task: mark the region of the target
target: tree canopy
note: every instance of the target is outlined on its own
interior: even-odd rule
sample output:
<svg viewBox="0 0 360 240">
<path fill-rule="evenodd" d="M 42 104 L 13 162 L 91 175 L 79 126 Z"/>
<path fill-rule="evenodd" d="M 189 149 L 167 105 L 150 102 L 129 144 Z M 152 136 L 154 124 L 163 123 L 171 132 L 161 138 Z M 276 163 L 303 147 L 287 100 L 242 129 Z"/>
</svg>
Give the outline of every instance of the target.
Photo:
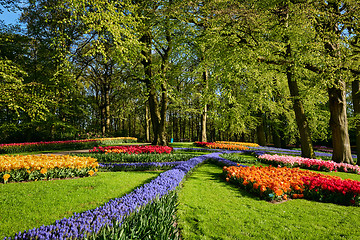
<svg viewBox="0 0 360 240">
<path fill-rule="evenodd" d="M 91 1 L 69 0 L 54 1 L 46 0 L 30 1 L 0 1 L 5 9 L 21 8 L 21 22 L 26 29 L 20 33 L 15 26 L 2 25 L 0 29 L 0 92 L 1 117 L 0 123 L 2 142 L 66 139 L 77 137 L 83 133 L 94 132 L 110 136 L 132 136 L 165 146 L 171 138 L 177 141 L 202 141 L 231 140 L 252 141 L 284 147 L 291 144 L 300 146 L 304 157 L 314 157 L 313 145 L 328 145 L 334 148 L 334 161 L 354 163 L 351 154 L 351 145 L 360 146 L 360 137 L 359 31 L 360 3 L 355 0 L 332 1 L 310 0 L 287 0 L 265 1 L 245 0 L 189 1 L 167 0 L 145 1 L 139 0 Z"/>
</svg>

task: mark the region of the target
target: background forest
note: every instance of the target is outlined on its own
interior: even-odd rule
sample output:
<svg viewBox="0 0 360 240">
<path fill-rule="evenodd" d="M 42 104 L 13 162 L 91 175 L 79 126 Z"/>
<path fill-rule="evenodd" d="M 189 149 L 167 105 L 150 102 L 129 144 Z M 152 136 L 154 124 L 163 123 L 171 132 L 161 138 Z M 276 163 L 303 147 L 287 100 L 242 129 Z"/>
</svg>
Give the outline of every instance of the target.
<svg viewBox="0 0 360 240">
<path fill-rule="evenodd" d="M 360 109 L 359 80 L 359 29 L 360 5 L 357 0 L 330 1 L 312 0 L 214 0 L 202 1 L 156 0 L 152 1 L 140 0 L 105 1 L 101 0 L 34 0 L 22 1 L 0 0 L 4 11 L 21 10 L 20 25 L 0 23 L 0 143 L 73 139 L 88 137 L 88 133 L 105 136 L 132 136 L 153 144 L 166 145 L 171 138 L 175 141 L 203 141 L 228 140 L 257 142 L 261 145 L 272 143 L 279 148 L 291 144 L 301 145 L 302 156 L 314 157 L 313 144 L 330 145 L 334 148 L 333 160 L 340 162 L 353 162 L 350 145 L 355 145 L 360 128 L 358 121 Z"/>
</svg>

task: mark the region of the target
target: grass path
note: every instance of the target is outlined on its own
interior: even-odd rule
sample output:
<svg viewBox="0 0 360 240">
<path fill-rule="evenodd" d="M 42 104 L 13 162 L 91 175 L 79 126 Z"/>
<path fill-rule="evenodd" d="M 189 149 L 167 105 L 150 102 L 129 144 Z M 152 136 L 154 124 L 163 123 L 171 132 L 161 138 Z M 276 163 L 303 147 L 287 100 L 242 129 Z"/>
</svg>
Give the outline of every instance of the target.
<svg viewBox="0 0 360 240">
<path fill-rule="evenodd" d="M 0 184 L 0 239 L 11 236 L 17 232 L 51 224 L 60 219 L 71 216 L 75 211 L 79 213 L 102 205 L 111 199 L 120 197 L 155 178 L 160 174 L 160 171 L 148 171 L 146 172 L 100 172 L 96 176 L 84 178 L 63 180 L 28 182 Z"/>
<path fill-rule="evenodd" d="M 272 204 L 262 200 L 222 180 L 221 174 L 222 168 L 208 163 L 197 169 L 184 183 L 179 195 L 178 222 L 182 235 L 182 240 L 207 239 L 318 239 L 360 239 L 360 207 L 346 207 L 333 204 L 321 203 L 299 199 L 289 201 L 279 204 Z"/>
</svg>

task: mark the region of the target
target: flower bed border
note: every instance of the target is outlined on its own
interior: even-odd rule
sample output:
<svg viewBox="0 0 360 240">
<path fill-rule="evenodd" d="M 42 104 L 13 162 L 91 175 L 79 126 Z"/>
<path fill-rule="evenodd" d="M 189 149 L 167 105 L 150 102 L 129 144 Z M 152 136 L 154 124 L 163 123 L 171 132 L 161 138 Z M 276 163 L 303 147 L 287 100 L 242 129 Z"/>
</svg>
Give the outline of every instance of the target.
<svg viewBox="0 0 360 240">
<path fill-rule="evenodd" d="M 76 213 L 71 217 L 58 220 L 52 225 L 44 226 L 19 233 L 15 235 L 14 239 L 28 239 L 34 238 L 45 239 L 84 238 L 96 235 L 99 231 L 105 227 L 114 227 L 114 222 L 120 224 L 125 217 L 138 208 L 147 204 L 157 198 L 160 198 L 168 193 L 178 187 L 185 177 L 194 167 L 208 159 L 213 159 L 216 161 L 229 166 L 238 166 L 239 164 L 223 158 L 219 156 L 223 152 L 231 152 L 229 151 L 221 151 L 195 157 L 187 161 L 176 166 L 170 170 L 162 173 L 156 178 L 150 182 L 136 189 L 132 192 L 120 198 L 114 199 L 100 207 L 80 213 Z M 250 152 L 248 151 L 230 151 L 233 152 Z M 12 237 L 3 239 L 6 240 L 13 239 Z"/>
<path fill-rule="evenodd" d="M 181 182 L 188 173 L 195 167 L 209 158 L 208 154 L 196 157 L 176 166 L 170 170 L 162 173 L 156 178 L 150 182 L 136 189 L 132 192 L 120 198 L 111 200 L 102 206 L 82 213 L 76 213 L 71 217 L 58 220 L 53 225 L 43 226 L 18 233 L 13 237 L 4 238 L 4 240 L 17 239 L 30 239 L 34 238 L 45 239 L 56 239 L 75 238 L 82 239 L 98 233 L 103 227 L 113 227 L 114 220 L 119 223 L 129 214 L 139 207 L 143 206 L 152 201 L 156 198 L 160 198 L 164 195 L 178 187 Z"/>
</svg>

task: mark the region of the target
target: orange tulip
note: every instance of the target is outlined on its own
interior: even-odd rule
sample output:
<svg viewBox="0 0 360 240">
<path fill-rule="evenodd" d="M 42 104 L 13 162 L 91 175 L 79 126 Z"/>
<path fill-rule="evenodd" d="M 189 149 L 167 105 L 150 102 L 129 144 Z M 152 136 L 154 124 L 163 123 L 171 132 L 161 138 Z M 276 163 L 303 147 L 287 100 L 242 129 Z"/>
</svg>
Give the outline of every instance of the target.
<svg viewBox="0 0 360 240">
<path fill-rule="evenodd" d="M 297 168 L 278 167 L 278 168 L 270 166 L 268 167 L 257 167 L 253 166 L 249 167 L 241 167 L 232 166 L 228 167 L 224 167 L 223 170 L 226 176 L 231 179 L 238 180 L 239 184 L 245 187 L 251 182 L 254 189 L 260 189 L 260 195 L 263 196 L 263 193 L 268 190 L 272 191 L 276 199 L 280 200 L 286 198 L 287 200 L 289 196 L 293 196 L 295 198 L 302 198 L 304 189 L 302 177 L 307 176 L 319 176 L 327 178 L 332 178 L 339 179 L 339 177 L 330 176 L 308 171 L 301 170 Z"/>
</svg>

